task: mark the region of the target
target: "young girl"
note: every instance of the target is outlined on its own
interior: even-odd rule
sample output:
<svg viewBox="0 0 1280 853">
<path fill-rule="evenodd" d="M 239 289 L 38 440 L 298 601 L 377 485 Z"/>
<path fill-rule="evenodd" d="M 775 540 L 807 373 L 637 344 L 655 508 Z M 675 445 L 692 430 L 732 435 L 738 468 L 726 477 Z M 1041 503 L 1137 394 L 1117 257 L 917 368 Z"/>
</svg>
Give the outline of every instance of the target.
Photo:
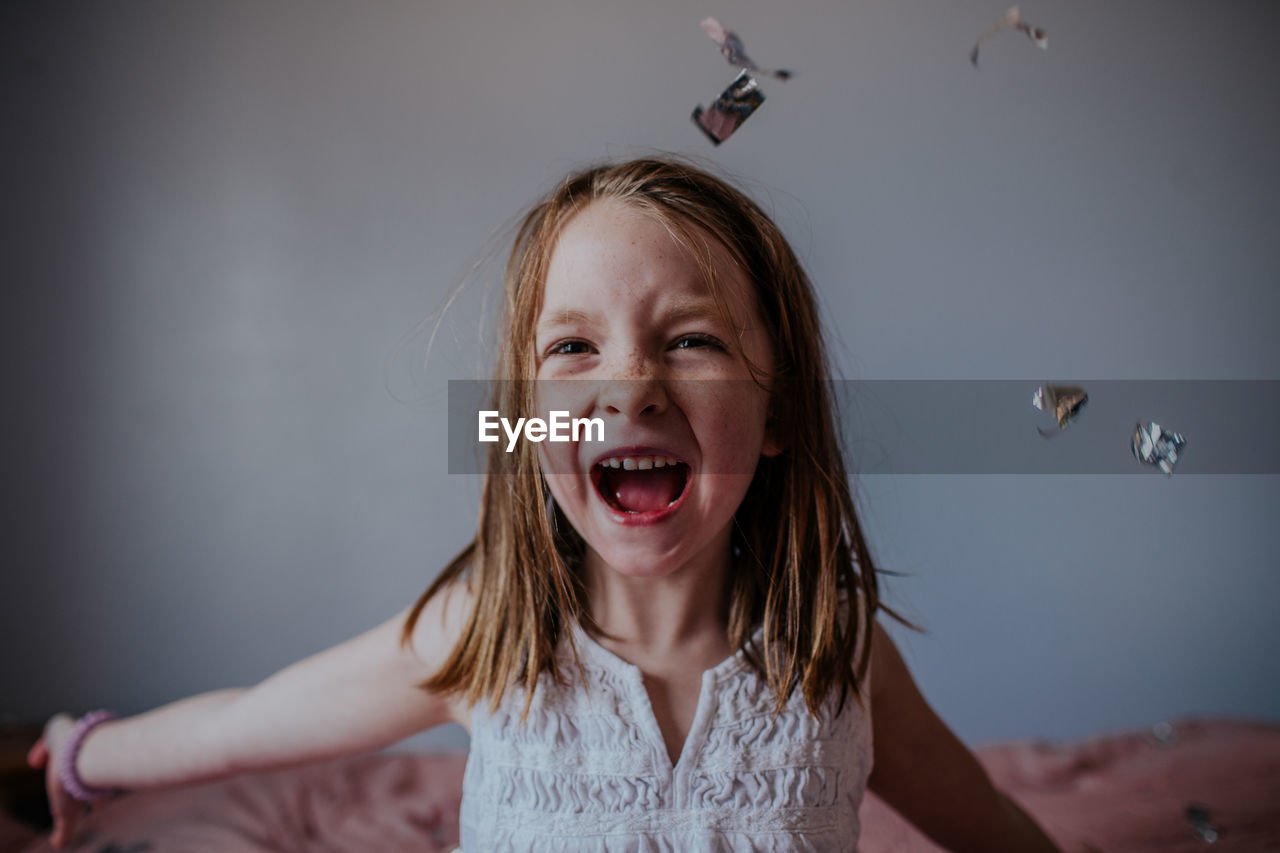
<svg viewBox="0 0 1280 853">
<path fill-rule="evenodd" d="M 875 614 L 881 609 L 875 573 L 851 499 L 828 390 L 824 350 L 811 286 L 780 231 L 754 203 L 724 182 L 679 161 L 645 159 L 590 169 L 568 179 L 522 221 L 506 274 L 503 342 L 492 407 L 511 420 L 555 408 L 604 422 L 603 439 L 491 445 L 477 535 L 412 607 L 365 634 L 285 669 L 255 687 L 210 692 L 128 719 L 53 717 L 30 759 L 46 769 L 58 847 L 67 841 L 87 799 L 111 790 L 179 784 L 374 750 L 446 721 L 463 724 L 473 738 L 464 781 L 461 849 L 469 853 L 505 850 L 852 850 L 859 840 L 858 806 L 868 786 L 940 845 L 955 850 L 1051 851 L 1057 848 L 1025 813 L 993 787 L 980 765 L 926 704 Z"/>
</svg>

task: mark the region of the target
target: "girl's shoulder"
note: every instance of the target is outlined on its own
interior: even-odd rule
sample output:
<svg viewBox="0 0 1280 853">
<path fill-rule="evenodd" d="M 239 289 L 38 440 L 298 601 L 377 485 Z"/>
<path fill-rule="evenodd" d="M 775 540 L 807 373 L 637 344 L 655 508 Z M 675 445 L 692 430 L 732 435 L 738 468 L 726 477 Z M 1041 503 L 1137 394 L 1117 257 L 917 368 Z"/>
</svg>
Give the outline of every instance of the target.
<svg viewBox="0 0 1280 853">
<path fill-rule="evenodd" d="M 451 655 L 474 607 L 474 595 L 465 579 L 458 579 L 444 586 L 424 604 L 415 622 L 408 640 L 411 649 L 431 674 L 438 672 Z M 470 711 L 460 696 L 442 697 L 448 706 L 450 722 L 456 722 L 469 729 Z M 408 616 L 408 610 L 403 615 Z"/>
<path fill-rule="evenodd" d="M 427 662 L 433 662 L 436 657 L 442 662 L 458 638 L 474 606 L 474 597 L 466 579 L 457 579 L 444 585 L 432 596 L 423 603 L 412 630 L 411 641 L 414 650 Z M 441 640 L 451 641 L 447 647 L 441 647 Z"/>
</svg>

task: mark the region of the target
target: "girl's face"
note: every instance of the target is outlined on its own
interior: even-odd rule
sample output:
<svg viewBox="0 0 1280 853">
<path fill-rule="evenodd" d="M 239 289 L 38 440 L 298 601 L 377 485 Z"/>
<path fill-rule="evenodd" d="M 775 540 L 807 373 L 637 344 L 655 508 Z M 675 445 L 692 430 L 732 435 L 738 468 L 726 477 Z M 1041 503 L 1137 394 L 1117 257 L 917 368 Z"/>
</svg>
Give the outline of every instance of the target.
<svg viewBox="0 0 1280 853">
<path fill-rule="evenodd" d="M 598 418 L 604 422 L 604 439 L 539 444 L 540 461 L 552 494 L 587 546 L 588 567 L 605 565 L 630 577 L 652 577 L 722 565 L 728 554 L 732 517 L 746 494 L 760 456 L 779 452 L 767 432 L 769 393 L 754 382 L 746 359 L 766 371 L 772 369 L 771 346 L 749 285 L 717 241 L 709 240 L 732 325 L 725 325 L 693 256 L 656 220 L 614 199 L 592 202 L 565 224 L 552 255 L 535 332 L 539 416 L 548 420 L 551 411 L 568 411 L 571 418 Z"/>
</svg>

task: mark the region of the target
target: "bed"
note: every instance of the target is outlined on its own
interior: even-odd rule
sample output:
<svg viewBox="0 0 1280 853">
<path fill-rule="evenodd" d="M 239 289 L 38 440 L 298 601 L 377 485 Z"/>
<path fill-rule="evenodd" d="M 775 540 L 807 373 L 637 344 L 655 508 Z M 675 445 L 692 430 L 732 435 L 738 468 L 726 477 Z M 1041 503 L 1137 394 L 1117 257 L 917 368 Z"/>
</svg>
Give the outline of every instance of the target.
<svg viewBox="0 0 1280 853">
<path fill-rule="evenodd" d="M 1034 815 L 1065 850 L 1086 853 L 1129 851 L 1280 851 L 1280 724 L 1221 718 L 1193 718 L 1160 724 L 1150 729 L 1097 736 L 1069 743 L 1011 742 L 980 747 L 976 753 L 997 784 Z M 382 753 L 278 772 L 248 775 L 197 786 L 127 795 L 96 809 L 68 848 L 79 853 L 202 853 L 323 850 L 327 853 L 442 852 L 456 844 L 464 755 L 452 753 Z M 939 850 L 871 795 L 863 804 L 861 853 L 932 853 Z M 46 853 L 53 850 L 39 831 L 8 818 L 0 820 L 0 853 Z"/>
</svg>

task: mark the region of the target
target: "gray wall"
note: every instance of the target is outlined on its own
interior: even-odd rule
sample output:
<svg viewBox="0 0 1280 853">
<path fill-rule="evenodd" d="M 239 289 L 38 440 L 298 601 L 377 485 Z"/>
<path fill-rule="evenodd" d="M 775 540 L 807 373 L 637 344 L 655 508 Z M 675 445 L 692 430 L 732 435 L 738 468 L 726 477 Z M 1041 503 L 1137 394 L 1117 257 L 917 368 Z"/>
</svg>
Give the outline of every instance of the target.
<svg viewBox="0 0 1280 853">
<path fill-rule="evenodd" d="M 558 2 L 28 3 L 0 9 L 5 301 L 4 540 L 0 714 L 27 719 L 103 705 L 132 713 L 197 691 L 250 684 L 403 608 L 462 544 L 475 516 L 475 479 L 447 475 L 443 407 L 447 379 L 480 377 L 488 346 L 477 320 L 494 271 L 487 265 L 448 316 L 424 368 L 425 335 L 412 333 L 485 252 L 487 239 L 566 171 L 596 158 L 667 150 L 696 155 L 742 178 L 784 226 L 819 287 L 844 376 L 865 379 L 1279 379 L 1280 121 L 1276 108 L 1278 7 L 1272 2 L 1048 2 L 1023 4 L 1027 19 L 1050 30 L 1047 54 L 1013 33 L 987 43 L 980 72 L 966 62 L 973 37 L 1004 11 L 1002 2 L 891 0 L 713 3 Z M 874 548 L 885 566 L 908 574 L 889 583 L 890 600 L 931 629 L 925 636 L 897 633 L 923 690 L 964 739 L 1078 735 L 1198 712 L 1280 718 L 1278 477 L 1143 475 L 1125 476 L 874 476 L 858 483 Z M 710 12 L 741 32 L 756 59 L 799 71 L 790 83 L 764 82 L 768 101 L 725 146 L 713 150 L 687 119 L 734 76 L 696 24 Z M 459 729 L 425 741 L 463 744 Z"/>
</svg>

